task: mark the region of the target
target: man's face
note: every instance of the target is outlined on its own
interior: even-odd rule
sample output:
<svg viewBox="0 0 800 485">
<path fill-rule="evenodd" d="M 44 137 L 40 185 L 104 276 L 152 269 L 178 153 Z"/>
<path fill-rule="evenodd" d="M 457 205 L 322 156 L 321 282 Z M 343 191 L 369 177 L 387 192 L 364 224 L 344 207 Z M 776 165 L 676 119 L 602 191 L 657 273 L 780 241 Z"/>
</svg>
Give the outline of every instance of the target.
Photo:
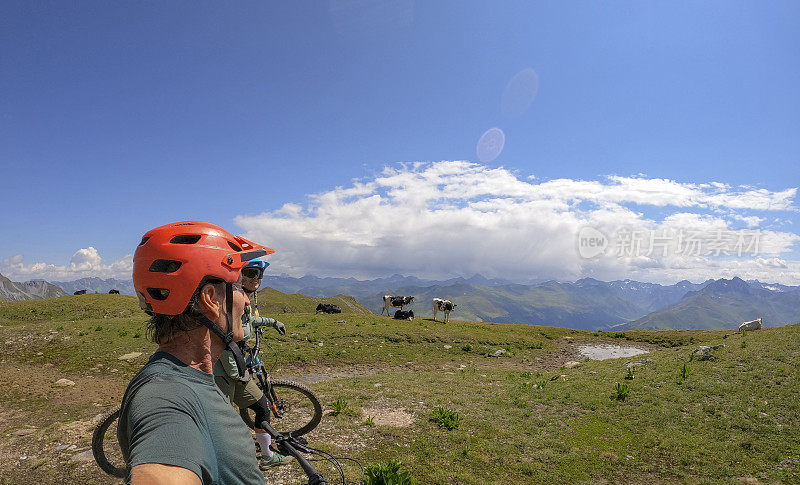
<svg viewBox="0 0 800 485">
<path fill-rule="evenodd" d="M 244 312 L 245 306 L 249 304 L 249 299 L 243 288 L 243 281 L 241 275 L 239 281 L 233 284 L 233 303 L 232 307 L 233 325 L 233 340 L 238 342 L 244 338 L 244 333 L 242 325 L 242 319 Z M 221 318 L 226 319 L 226 315 Z"/>
</svg>

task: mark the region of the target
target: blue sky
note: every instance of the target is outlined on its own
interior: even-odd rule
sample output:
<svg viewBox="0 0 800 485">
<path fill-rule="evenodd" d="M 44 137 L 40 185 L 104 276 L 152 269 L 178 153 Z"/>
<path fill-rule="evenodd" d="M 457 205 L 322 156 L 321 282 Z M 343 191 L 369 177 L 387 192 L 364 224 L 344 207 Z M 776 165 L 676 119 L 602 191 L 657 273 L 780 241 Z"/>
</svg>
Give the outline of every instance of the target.
<svg viewBox="0 0 800 485">
<path fill-rule="evenodd" d="M 21 278 L 64 276 L 72 259 L 74 274 L 124 275 L 125 262 L 144 230 L 176 220 L 202 219 L 267 239 L 287 273 L 374 275 L 383 271 L 457 273 L 452 261 L 402 266 L 363 264 L 358 241 L 347 242 L 347 257 L 332 265 L 343 249 L 312 230 L 320 225 L 315 200 L 359 180 L 369 184 L 407 163 L 424 162 L 435 164 L 406 170 L 418 178 L 441 173 L 436 163 L 444 161 L 480 162 L 478 172 L 494 181 L 497 167 L 534 186 L 551 180 L 598 181 L 609 191 L 608 176 L 668 179 L 679 184 L 727 183 L 726 195 L 739 197 L 748 190 L 779 194 L 800 187 L 800 35 L 798 2 L 408 2 L 373 1 L 245 2 L 234 6 L 207 2 L 3 2 L 0 8 L 0 152 L 4 175 L 0 180 L 0 200 L 4 206 L 0 243 L 0 272 Z M 796 196 L 789 192 L 776 209 L 749 204 L 650 204 L 645 200 L 614 200 L 650 228 L 673 215 L 691 213 L 728 221 L 731 230 L 746 227 L 737 217 L 760 217 L 759 227 L 779 234 L 766 260 L 778 259 L 776 280 L 791 282 L 796 272 L 798 223 Z M 526 272 L 568 278 L 591 274 L 610 278 L 628 274 L 629 265 L 593 272 L 592 265 L 570 260 L 573 270 L 562 273 L 533 261 Z M 513 116 L 500 107 L 513 76 L 527 69 L 535 71 L 538 83 L 527 88 Z M 503 150 L 494 161 L 478 161 L 475 144 L 484 132 L 496 126 L 506 135 Z M 390 228 L 374 244 L 412 258 L 426 247 L 390 242 Z M 407 217 L 416 220 L 403 235 L 412 239 L 428 211 L 438 210 L 427 200 Z M 559 213 L 586 224 L 599 221 L 573 206 Z M 348 229 L 347 216 L 329 207 L 326 219 Z M 303 214 L 298 221 L 279 211 L 286 203 L 299 205 Z M 464 272 L 491 271 L 492 266 L 462 264 Z M 451 244 L 474 248 L 476 242 L 464 236 Z M 460 261 L 487 258 L 463 249 Z M 490 252 L 503 252 L 506 243 L 500 238 Z M 436 221 L 444 239 L 455 233 Z M 453 202 L 462 209 L 475 199 L 463 198 Z M 716 267 L 709 276 L 732 274 Z M 701 264 L 690 275 L 703 276 Z M 366 259 L 381 260 L 382 251 Z"/>
</svg>

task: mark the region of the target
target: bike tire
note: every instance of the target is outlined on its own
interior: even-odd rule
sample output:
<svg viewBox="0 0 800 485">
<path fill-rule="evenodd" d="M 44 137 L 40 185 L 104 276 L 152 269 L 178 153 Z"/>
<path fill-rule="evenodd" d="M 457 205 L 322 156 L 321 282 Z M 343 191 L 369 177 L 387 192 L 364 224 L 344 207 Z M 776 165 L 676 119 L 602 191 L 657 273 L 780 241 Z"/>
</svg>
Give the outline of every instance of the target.
<svg viewBox="0 0 800 485">
<path fill-rule="evenodd" d="M 116 407 L 107 413 L 103 418 L 99 425 L 94 430 L 92 438 L 92 451 L 96 462 L 101 469 L 108 474 L 120 478 L 125 478 L 127 474 L 127 468 L 122 457 L 118 444 L 115 442 L 112 446 L 106 447 L 104 442 L 107 433 L 113 424 L 116 433 L 116 426 L 120 411 L 120 407 Z"/>
<path fill-rule="evenodd" d="M 322 406 L 316 395 L 306 386 L 295 381 L 276 379 L 271 384 L 278 398 L 277 406 L 282 406 L 285 414 L 283 418 L 279 419 L 273 415 L 269 423 L 277 430 L 283 434 L 291 434 L 295 436 L 300 436 L 313 430 L 320 423 L 322 416 Z M 240 415 L 249 428 L 254 428 L 254 412 L 248 408 L 240 410 Z M 258 387 L 265 391 L 260 382 Z"/>
</svg>

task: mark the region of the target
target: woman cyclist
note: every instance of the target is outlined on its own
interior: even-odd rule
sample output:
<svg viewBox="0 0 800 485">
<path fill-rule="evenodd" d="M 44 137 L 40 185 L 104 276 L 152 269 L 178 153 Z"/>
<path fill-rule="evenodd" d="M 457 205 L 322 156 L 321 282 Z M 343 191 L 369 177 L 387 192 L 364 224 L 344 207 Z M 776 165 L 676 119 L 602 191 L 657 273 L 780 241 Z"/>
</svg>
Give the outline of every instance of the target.
<svg viewBox="0 0 800 485">
<path fill-rule="evenodd" d="M 215 381 L 224 395 L 241 409 L 250 408 L 256 413 L 255 423 L 260 423 L 268 417 L 267 402 L 266 397 L 253 379 L 248 374 L 240 379 L 233 353 L 226 349 L 213 367 Z M 239 343 L 241 347 L 252 337 L 254 327 L 265 326 L 270 326 L 276 329 L 281 335 L 285 335 L 285 325 L 275 319 L 258 316 L 257 301 L 257 291 L 265 270 L 269 263 L 259 259 L 253 259 L 242 269 L 242 287 L 252 303 L 245 306 L 242 322 L 244 337 Z M 262 452 L 262 458 L 259 464 L 262 469 L 280 465 L 290 462 L 293 457 L 285 456 L 270 449 L 271 437 L 265 430 L 255 427 L 255 435 Z"/>
</svg>

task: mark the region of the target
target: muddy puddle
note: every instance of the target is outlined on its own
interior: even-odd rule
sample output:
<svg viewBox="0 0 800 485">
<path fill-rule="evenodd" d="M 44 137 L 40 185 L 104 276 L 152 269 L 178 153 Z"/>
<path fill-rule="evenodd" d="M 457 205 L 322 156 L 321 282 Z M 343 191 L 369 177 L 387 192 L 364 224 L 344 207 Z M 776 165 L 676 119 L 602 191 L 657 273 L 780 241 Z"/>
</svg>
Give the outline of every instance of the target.
<svg viewBox="0 0 800 485">
<path fill-rule="evenodd" d="M 603 360 L 617 358 L 630 357 L 650 352 L 644 349 L 628 346 L 624 346 L 612 344 L 591 344 L 589 345 L 580 345 L 578 348 L 580 355 L 584 358 L 588 358 L 592 360 Z"/>
</svg>

